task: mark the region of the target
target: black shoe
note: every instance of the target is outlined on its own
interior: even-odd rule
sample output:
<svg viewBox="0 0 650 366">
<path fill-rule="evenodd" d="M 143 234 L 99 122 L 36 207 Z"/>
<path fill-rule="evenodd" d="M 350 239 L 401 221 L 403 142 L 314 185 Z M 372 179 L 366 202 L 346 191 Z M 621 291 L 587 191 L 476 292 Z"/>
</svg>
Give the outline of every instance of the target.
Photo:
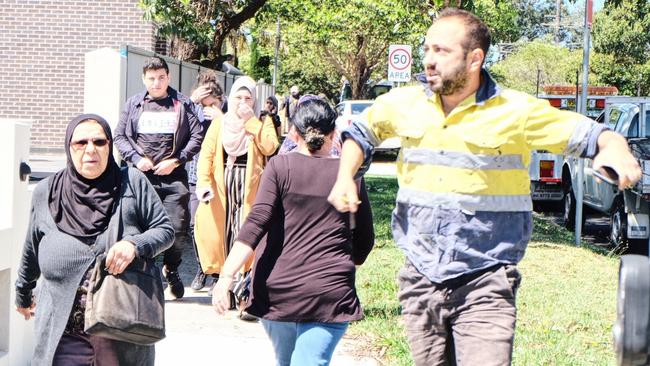
<svg viewBox="0 0 650 366">
<path fill-rule="evenodd" d="M 184 286 L 180 277 L 178 271 L 169 271 L 165 268 L 164 272 L 166 280 L 167 280 L 170 291 L 173 296 L 178 299 L 184 297 Z"/>
<path fill-rule="evenodd" d="M 210 297 L 212 297 L 213 291 L 214 286 L 215 286 L 219 279 L 219 274 L 210 274 L 212 275 L 208 275 L 211 277 L 212 281 L 208 290 L 207 295 Z"/>
<path fill-rule="evenodd" d="M 213 290 L 215 286 L 217 281 L 215 281 L 217 280 L 213 281 L 209 288 L 207 292 L 207 295 L 208 297 L 212 297 L 213 294 Z"/>
<path fill-rule="evenodd" d="M 196 275 L 191 284 L 191 288 L 195 291 L 199 291 L 204 288 L 206 283 L 207 277 L 208 276 L 204 273 L 199 268 L 199 270 Z"/>
</svg>

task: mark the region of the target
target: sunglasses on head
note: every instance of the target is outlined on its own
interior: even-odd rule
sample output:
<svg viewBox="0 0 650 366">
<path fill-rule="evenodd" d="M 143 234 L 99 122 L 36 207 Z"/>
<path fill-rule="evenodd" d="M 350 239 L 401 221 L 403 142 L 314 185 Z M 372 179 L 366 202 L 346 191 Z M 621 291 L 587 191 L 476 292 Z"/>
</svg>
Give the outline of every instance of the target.
<svg viewBox="0 0 650 366">
<path fill-rule="evenodd" d="M 91 143 L 95 146 L 98 147 L 102 147 L 107 145 L 109 141 L 108 139 L 104 138 L 95 138 L 91 139 L 85 139 L 74 141 L 70 144 L 73 149 L 78 150 L 85 149 L 88 144 Z"/>
</svg>

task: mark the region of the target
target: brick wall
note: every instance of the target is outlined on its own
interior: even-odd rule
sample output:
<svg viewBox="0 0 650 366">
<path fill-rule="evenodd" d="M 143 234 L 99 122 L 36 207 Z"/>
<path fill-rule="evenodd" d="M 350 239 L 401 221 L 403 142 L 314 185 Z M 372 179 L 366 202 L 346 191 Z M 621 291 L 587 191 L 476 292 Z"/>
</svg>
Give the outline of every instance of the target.
<svg viewBox="0 0 650 366">
<path fill-rule="evenodd" d="M 0 0 L 0 117 L 30 119 L 34 121 L 30 149 L 33 153 L 62 152 L 66 125 L 71 118 L 83 111 L 84 53 L 103 47 L 117 48 L 126 44 L 153 51 L 157 42 L 153 25 L 142 20 L 142 10 L 137 7 L 138 0 L 105 0 L 83 1 L 61 0 Z"/>
</svg>

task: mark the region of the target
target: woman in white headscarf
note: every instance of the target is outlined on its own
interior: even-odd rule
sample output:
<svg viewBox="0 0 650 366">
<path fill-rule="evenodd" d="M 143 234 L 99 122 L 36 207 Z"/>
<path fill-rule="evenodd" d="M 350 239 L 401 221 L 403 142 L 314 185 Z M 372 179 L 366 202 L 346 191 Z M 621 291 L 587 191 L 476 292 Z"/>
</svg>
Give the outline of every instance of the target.
<svg viewBox="0 0 650 366">
<path fill-rule="evenodd" d="M 267 116 L 262 122 L 255 116 L 256 96 L 256 82 L 249 77 L 239 77 L 233 85 L 228 98 L 229 111 L 221 118 L 214 120 L 208 130 L 201 148 L 197 172 L 196 193 L 198 200 L 206 204 L 199 204 L 195 216 L 195 238 L 202 269 L 205 274 L 219 274 L 241 226 L 254 202 L 262 173 L 267 157 L 274 153 L 279 144 L 272 121 Z M 242 273 L 249 271 L 253 261 L 243 267 Z"/>
</svg>

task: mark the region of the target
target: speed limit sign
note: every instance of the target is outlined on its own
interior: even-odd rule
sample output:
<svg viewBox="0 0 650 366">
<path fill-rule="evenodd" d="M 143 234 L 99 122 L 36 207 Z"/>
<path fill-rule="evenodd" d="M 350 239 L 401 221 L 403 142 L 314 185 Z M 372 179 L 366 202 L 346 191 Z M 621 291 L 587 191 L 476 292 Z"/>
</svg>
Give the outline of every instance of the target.
<svg viewBox="0 0 650 366">
<path fill-rule="evenodd" d="M 411 45 L 390 45 L 389 49 L 388 68 L 388 80 L 396 82 L 408 82 L 411 78 L 411 63 L 412 65 L 411 49 Z"/>
</svg>

